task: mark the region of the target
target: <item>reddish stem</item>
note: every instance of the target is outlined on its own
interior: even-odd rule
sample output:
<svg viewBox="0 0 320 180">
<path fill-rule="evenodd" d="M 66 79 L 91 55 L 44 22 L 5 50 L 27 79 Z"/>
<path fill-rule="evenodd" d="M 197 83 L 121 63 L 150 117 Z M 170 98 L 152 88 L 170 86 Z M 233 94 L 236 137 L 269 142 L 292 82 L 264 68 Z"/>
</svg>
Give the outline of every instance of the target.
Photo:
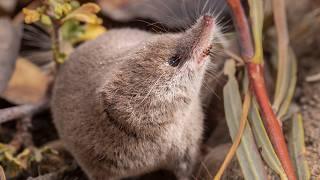
<svg viewBox="0 0 320 180">
<path fill-rule="evenodd" d="M 255 96 L 258 102 L 260 109 L 264 122 L 264 124 L 271 142 L 280 161 L 289 180 L 296 180 L 296 176 L 289 154 L 288 150 L 283 133 L 278 120 L 271 106 L 269 98 L 267 94 L 264 77 L 263 68 L 263 64 L 258 64 L 253 62 L 254 51 L 251 34 L 247 19 L 242 6 L 240 0 L 227 0 L 233 14 L 235 26 L 236 26 L 239 36 L 239 42 L 241 49 L 241 54 L 246 63 L 247 68 L 250 79 L 250 83 Z"/>
<path fill-rule="evenodd" d="M 252 59 L 252 58 L 254 55 L 254 50 L 252 42 L 252 38 L 250 33 L 250 29 L 248 25 L 248 21 L 245 15 L 244 9 L 243 9 L 241 4 L 239 0 L 228 0 L 229 7 L 231 8 L 233 15 L 235 26 L 237 30 L 239 39 L 239 42 L 241 50 L 241 55 L 243 59 L 247 62 Z"/>
<path fill-rule="evenodd" d="M 283 168 L 287 175 L 289 180 L 296 180 L 296 176 L 295 174 L 293 165 L 289 155 L 288 150 L 283 133 L 278 120 L 271 106 L 269 98 L 267 94 L 263 72 L 263 68 L 261 64 L 249 63 L 247 65 L 248 72 L 250 79 L 251 86 L 253 90 L 263 116 L 264 122 L 265 127 L 277 155 L 283 167 Z"/>
</svg>

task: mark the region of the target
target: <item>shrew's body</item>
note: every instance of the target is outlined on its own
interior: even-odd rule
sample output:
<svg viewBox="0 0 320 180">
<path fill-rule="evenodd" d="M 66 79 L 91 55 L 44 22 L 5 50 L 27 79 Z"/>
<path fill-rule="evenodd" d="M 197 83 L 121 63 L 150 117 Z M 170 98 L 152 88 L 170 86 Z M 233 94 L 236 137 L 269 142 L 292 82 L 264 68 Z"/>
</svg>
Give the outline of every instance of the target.
<svg viewBox="0 0 320 180">
<path fill-rule="evenodd" d="M 53 93 L 52 110 L 55 124 L 59 134 L 68 149 L 89 177 L 96 180 L 115 179 L 139 175 L 159 169 L 165 169 L 172 170 L 179 179 L 188 179 L 191 173 L 199 152 L 203 128 L 203 115 L 200 97 L 200 91 L 206 70 L 213 63 L 209 61 L 208 51 L 212 46 L 213 37 L 218 33 L 212 17 L 204 16 L 190 29 L 183 33 L 157 35 L 133 29 L 112 30 L 95 40 L 84 44 L 75 51 L 61 68 L 58 73 Z"/>
</svg>

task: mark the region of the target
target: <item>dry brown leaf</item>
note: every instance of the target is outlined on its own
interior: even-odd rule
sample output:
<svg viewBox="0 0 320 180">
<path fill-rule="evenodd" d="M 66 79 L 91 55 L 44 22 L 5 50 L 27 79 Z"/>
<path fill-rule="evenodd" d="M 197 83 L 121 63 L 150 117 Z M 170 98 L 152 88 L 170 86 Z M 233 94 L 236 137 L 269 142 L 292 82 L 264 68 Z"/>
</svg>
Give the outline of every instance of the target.
<svg viewBox="0 0 320 180">
<path fill-rule="evenodd" d="M 47 87 L 49 80 L 48 76 L 38 68 L 38 67 L 27 60 L 22 58 L 19 58 L 16 65 L 16 68 L 7 88 L 3 94 L 3 98 L 7 100 L 16 104 L 36 103 L 41 100 L 44 96 L 46 92 Z"/>
</svg>

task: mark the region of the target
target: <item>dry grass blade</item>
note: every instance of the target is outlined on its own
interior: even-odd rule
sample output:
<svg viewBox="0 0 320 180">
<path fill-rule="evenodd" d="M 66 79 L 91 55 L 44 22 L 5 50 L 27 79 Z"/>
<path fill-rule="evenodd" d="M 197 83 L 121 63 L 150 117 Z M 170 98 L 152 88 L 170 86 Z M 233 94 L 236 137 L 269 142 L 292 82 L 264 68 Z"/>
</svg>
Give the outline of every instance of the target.
<svg viewBox="0 0 320 180">
<path fill-rule="evenodd" d="M 279 175 L 282 180 L 287 179 L 287 177 L 276 154 L 273 148 L 266 131 L 263 125 L 263 122 L 260 116 L 260 115 L 256 101 L 253 98 L 253 102 L 250 111 L 249 116 L 249 120 L 250 124 L 252 127 L 254 135 L 259 147 L 261 148 L 261 153 L 263 158 L 269 167 L 273 170 Z"/>
<path fill-rule="evenodd" d="M 302 116 L 301 114 L 295 114 L 294 118 L 292 120 L 290 129 L 289 142 L 289 147 L 290 153 L 294 162 L 297 174 L 298 174 L 298 178 L 302 180 L 309 180 L 310 178 L 310 172 L 305 156 L 306 151 L 304 141 L 304 132 Z"/>
<path fill-rule="evenodd" d="M 237 151 L 237 157 L 244 175 L 245 179 L 251 180 L 252 179 L 267 179 L 267 177 L 262 160 L 259 153 L 252 134 L 251 128 L 249 124 L 247 124 L 244 131 L 241 141 Z M 227 61 L 225 71 L 228 75 L 229 79 L 223 90 L 224 98 L 225 111 L 227 122 L 231 137 L 235 141 L 236 136 L 239 129 L 240 125 L 239 119 L 241 119 L 242 113 L 242 105 L 241 98 L 239 90 L 238 83 L 234 75 L 235 71 L 235 65 L 234 61 Z"/>
</svg>

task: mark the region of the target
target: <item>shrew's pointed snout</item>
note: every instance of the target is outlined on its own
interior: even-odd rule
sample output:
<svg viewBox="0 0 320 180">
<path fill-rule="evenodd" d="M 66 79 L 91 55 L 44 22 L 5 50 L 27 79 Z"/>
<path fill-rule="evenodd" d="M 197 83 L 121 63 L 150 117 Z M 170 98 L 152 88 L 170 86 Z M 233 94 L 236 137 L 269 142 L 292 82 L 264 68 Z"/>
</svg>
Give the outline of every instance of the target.
<svg viewBox="0 0 320 180">
<path fill-rule="evenodd" d="M 192 60 L 195 62 L 200 65 L 203 64 L 204 60 L 209 56 L 211 48 L 213 47 L 213 43 L 214 37 L 219 29 L 216 25 L 214 17 L 209 15 L 206 15 L 199 17 L 195 24 L 189 29 L 186 32 L 182 33 L 181 39 L 178 42 L 179 48 L 179 57 L 184 57 L 181 59 Z"/>
<path fill-rule="evenodd" d="M 192 59 L 195 59 L 201 65 L 206 56 L 207 57 L 212 46 L 213 36 L 214 38 L 216 28 L 215 25 L 215 21 L 214 17 L 207 15 L 203 15 L 205 16 L 200 17 L 196 23 L 189 31 L 188 35 L 191 42 L 190 44 L 192 45 L 191 49 L 192 49 L 191 53 Z"/>
<path fill-rule="evenodd" d="M 209 15 L 205 15 L 201 17 L 200 17 L 195 24 L 191 27 L 186 34 L 187 37 L 193 42 L 189 43 L 195 46 L 199 45 L 201 46 L 205 44 L 204 42 L 210 41 L 211 40 L 215 30 L 215 18 Z"/>
<path fill-rule="evenodd" d="M 204 15 L 203 18 L 203 22 L 204 26 L 211 26 L 213 24 L 214 20 L 212 16 L 208 15 Z"/>
</svg>

